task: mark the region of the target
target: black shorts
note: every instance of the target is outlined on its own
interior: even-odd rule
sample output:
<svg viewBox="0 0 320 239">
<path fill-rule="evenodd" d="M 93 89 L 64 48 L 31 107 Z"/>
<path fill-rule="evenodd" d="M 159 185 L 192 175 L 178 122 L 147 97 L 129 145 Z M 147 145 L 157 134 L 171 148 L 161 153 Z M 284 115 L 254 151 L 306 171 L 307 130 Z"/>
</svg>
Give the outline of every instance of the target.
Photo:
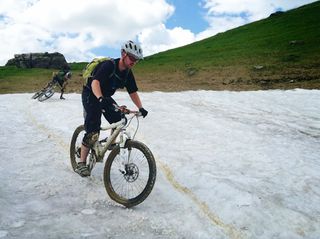
<svg viewBox="0 0 320 239">
<path fill-rule="evenodd" d="M 101 109 L 99 103 L 97 99 L 89 88 L 85 87 L 84 88 L 82 94 L 82 101 L 84 109 L 84 124 L 86 133 L 97 132 L 101 131 L 100 130 L 101 124 L 101 118 L 102 114 Z M 103 114 L 105 118 L 110 124 L 121 120 L 121 113 L 115 111 L 109 110 L 104 113 Z M 116 102 L 112 99 L 115 104 Z"/>
<path fill-rule="evenodd" d="M 56 82 L 61 86 L 59 87 L 63 87 L 64 82 L 65 81 L 57 76 L 54 76 L 53 80 L 51 81 L 55 83 Z"/>
</svg>

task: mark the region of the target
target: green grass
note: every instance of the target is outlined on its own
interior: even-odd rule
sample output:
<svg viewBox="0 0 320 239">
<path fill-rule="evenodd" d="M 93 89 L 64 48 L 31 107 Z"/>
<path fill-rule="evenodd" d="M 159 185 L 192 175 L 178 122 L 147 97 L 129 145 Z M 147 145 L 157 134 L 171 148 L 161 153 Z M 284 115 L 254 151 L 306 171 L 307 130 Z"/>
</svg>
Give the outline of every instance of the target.
<svg viewBox="0 0 320 239">
<path fill-rule="evenodd" d="M 89 62 L 81 62 L 77 63 L 69 63 L 70 68 L 71 66 L 71 71 L 74 72 L 81 72 L 85 67 L 88 63 Z"/>
<path fill-rule="evenodd" d="M 15 67 L 9 66 L 11 67 L 0 67 L 0 93 L 4 93 L 23 92 L 28 91 L 26 92 L 31 92 L 35 90 L 34 86 L 36 81 L 37 85 L 44 79 L 48 79 L 52 74 L 52 70 L 33 68 L 35 69 L 23 69 Z"/>
<path fill-rule="evenodd" d="M 58 71 L 55 69 L 48 69 L 34 68 L 28 69 L 18 68 L 14 66 L 6 67 L 0 67 L 0 93 L 12 93 L 31 92 L 38 91 L 49 82 L 52 78 L 53 73 Z M 70 66 L 74 76 L 73 78 L 75 78 L 79 80 L 81 72 L 86 63 L 71 63 Z"/>
</svg>

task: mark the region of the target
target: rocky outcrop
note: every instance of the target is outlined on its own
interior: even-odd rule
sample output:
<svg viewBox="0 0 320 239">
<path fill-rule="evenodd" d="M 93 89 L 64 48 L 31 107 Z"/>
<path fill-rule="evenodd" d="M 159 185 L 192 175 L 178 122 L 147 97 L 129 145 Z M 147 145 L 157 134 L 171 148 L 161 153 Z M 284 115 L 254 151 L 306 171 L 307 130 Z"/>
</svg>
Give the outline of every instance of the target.
<svg viewBox="0 0 320 239">
<path fill-rule="evenodd" d="M 59 69 L 63 68 L 68 67 L 68 63 L 67 63 L 63 54 L 57 52 L 53 53 L 50 53 L 47 52 L 43 53 L 37 53 L 19 54 L 15 54 L 13 59 L 11 59 L 7 62 L 6 66 L 16 66 L 20 68 L 52 68 Z"/>
</svg>

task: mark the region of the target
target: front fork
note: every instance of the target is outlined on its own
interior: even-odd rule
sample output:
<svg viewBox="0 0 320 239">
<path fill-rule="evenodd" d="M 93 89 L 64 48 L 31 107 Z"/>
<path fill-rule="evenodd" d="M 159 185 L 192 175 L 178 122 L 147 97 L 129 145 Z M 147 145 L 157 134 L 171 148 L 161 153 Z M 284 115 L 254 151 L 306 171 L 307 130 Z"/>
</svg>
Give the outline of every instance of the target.
<svg viewBox="0 0 320 239">
<path fill-rule="evenodd" d="M 120 151 L 122 147 L 122 149 L 126 146 L 126 142 L 131 139 L 131 137 L 129 133 L 123 130 L 120 132 L 120 138 L 119 136 L 120 140 L 119 145 L 120 147 Z"/>
<path fill-rule="evenodd" d="M 129 133 L 125 131 L 121 131 L 120 136 L 120 140 L 119 144 L 120 148 L 120 152 L 119 153 L 121 159 L 122 157 L 122 163 L 124 168 L 130 161 L 131 151 L 131 149 L 126 145 L 129 140 L 131 140 L 131 137 Z"/>
</svg>

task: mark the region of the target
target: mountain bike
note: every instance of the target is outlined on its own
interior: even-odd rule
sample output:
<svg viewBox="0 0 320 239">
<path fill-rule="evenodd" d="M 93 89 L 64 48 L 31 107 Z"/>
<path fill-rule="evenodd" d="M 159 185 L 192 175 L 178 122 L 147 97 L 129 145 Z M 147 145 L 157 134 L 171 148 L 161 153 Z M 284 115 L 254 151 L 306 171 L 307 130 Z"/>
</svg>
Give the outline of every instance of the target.
<svg viewBox="0 0 320 239">
<path fill-rule="evenodd" d="M 58 86 L 58 82 L 54 82 L 52 81 L 48 83 L 47 86 L 42 89 L 34 94 L 32 97 L 32 99 L 37 99 L 41 102 L 42 102 L 52 97 L 55 92 L 55 88 Z"/>
<path fill-rule="evenodd" d="M 122 117 L 119 122 L 113 123 L 106 127 L 101 127 L 101 132 L 111 130 L 112 134 L 108 137 L 102 137 L 101 134 L 99 139 L 90 150 L 87 160 L 87 166 L 90 172 L 91 172 L 97 162 L 102 162 L 108 150 L 111 151 L 107 157 L 104 167 L 103 178 L 105 188 L 110 198 L 116 202 L 123 205 L 128 208 L 138 205 L 146 199 L 151 192 L 155 184 L 157 169 L 154 157 L 150 149 L 143 143 L 134 139 L 139 127 L 139 118 L 142 113 L 135 111 L 130 111 L 123 106 L 121 107 Z M 85 133 L 84 125 L 80 125 L 75 130 L 71 139 L 70 152 L 70 158 L 72 167 L 74 171 L 80 159 L 81 146 L 83 137 Z M 127 130 L 127 129 L 135 117 L 137 122 L 133 138 Z M 112 149 L 108 146 L 113 145 Z M 115 144 L 111 143 L 115 140 Z"/>
</svg>

